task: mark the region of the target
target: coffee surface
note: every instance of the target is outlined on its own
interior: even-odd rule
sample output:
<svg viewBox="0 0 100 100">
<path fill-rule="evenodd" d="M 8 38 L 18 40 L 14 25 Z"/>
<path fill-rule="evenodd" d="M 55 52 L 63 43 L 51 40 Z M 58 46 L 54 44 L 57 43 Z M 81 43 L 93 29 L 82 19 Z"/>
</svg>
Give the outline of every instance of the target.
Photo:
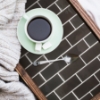
<svg viewBox="0 0 100 100">
<path fill-rule="evenodd" d="M 51 23 L 50 25 L 49 21 L 44 18 L 40 17 L 39 17 L 32 19 L 29 23 L 27 29 L 29 36 L 33 39 L 37 41 L 40 41 L 44 40 L 50 36 L 52 28 L 51 27 Z"/>
</svg>

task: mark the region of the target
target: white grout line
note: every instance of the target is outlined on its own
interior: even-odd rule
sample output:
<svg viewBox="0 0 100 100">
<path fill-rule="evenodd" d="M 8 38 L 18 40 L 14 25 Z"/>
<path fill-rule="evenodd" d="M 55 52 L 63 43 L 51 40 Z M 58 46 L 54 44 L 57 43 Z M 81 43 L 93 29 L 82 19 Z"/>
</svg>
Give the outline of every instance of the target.
<svg viewBox="0 0 100 100">
<path fill-rule="evenodd" d="M 62 24 L 64 25 L 70 21 L 68 20 L 71 20 L 78 15 L 76 14 L 74 15 Z"/>
<path fill-rule="evenodd" d="M 100 84 L 97 85 L 92 89 L 89 91 L 91 92 L 97 88 L 99 85 L 100 87 Z M 92 92 L 91 94 L 93 95 Z"/>
<path fill-rule="evenodd" d="M 80 98 L 80 100 L 87 96 L 89 93 L 91 95 L 89 92 L 87 93 Z"/>
<path fill-rule="evenodd" d="M 83 82 L 79 76 L 75 73 L 76 77 L 78 78 L 81 83 Z"/>
<path fill-rule="evenodd" d="M 69 21 L 69 22 L 76 31 L 76 29 L 75 27 L 70 20 Z"/>
<path fill-rule="evenodd" d="M 47 7 L 47 9 L 50 7 L 54 4 L 55 4 L 56 1 L 54 2 Z"/>
<path fill-rule="evenodd" d="M 97 57 L 100 62 L 100 60 L 99 56 L 100 56 L 99 54 L 98 57 Z"/>
<path fill-rule="evenodd" d="M 72 47 L 72 45 L 69 41 L 69 40 L 65 38 L 66 41 L 68 42 L 71 47 Z"/>
<path fill-rule="evenodd" d="M 93 44 L 90 48 L 88 48 L 82 53 L 79 55 L 81 56 L 93 47 L 97 44 L 98 44 L 98 40 L 97 42 Z"/>
<path fill-rule="evenodd" d="M 79 54 L 79 57 L 83 62 L 86 66 L 87 64 Z"/>
<path fill-rule="evenodd" d="M 94 76 L 99 83 L 100 83 L 100 81 L 94 73 Z"/>
<path fill-rule="evenodd" d="M 31 62 L 25 69 L 25 70 L 31 66 Z"/>
<path fill-rule="evenodd" d="M 78 99 L 76 100 L 80 100 L 73 91 L 72 92 L 72 94 Z"/>
<path fill-rule="evenodd" d="M 88 47 L 89 49 L 90 47 L 90 46 L 83 37 L 83 40 L 86 44 Z"/>
<path fill-rule="evenodd" d="M 90 91 L 89 93 L 93 98 L 93 95 Z"/>
<path fill-rule="evenodd" d="M 32 62 L 27 55 L 25 55 L 29 62 L 32 64 Z"/>
<path fill-rule="evenodd" d="M 65 82 L 65 81 L 62 76 L 58 73 L 56 74 L 60 77 L 63 82 Z"/>
<path fill-rule="evenodd" d="M 90 92 L 91 92 L 97 88 L 99 85 L 100 87 L 100 84 L 97 84 L 95 87 L 90 90 Z"/>
<path fill-rule="evenodd" d="M 36 3 L 42 8 L 41 4 L 38 2 Z"/>
<path fill-rule="evenodd" d="M 58 94 L 54 91 L 54 94 L 60 99 L 58 100 L 62 100 L 61 99 Z"/>
<path fill-rule="evenodd" d="M 55 1 L 55 4 L 60 11 L 62 11 L 62 10 Z"/>
<path fill-rule="evenodd" d="M 28 52 L 26 53 L 19 58 L 21 59 L 22 58 L 30 52 L 26 51 Z"/>
<path fill-rule="evenodd" d="M 47 58 L 44 54 L 43 56 L 46 60 L 47 61 L 49 60 Z"/>
<path fill-rule="evenodd" d="M 83 69 L 87 67 L 87 65 L 88 65 L 93 62 L 93 61 L 97 59 L 96 57 L 89 62 L 83 67 L 75 73 L 78 75 L 79 72 L 83 70 Z"/>
<path fill-rule="evenodd" d="M 51 63 L 47 65 L 43 68 L 43 69 L 39 71 L 40 73 L 44 70 L 49 66 L 51 65 Z M 39 73 L 35 74 L 32 78 L 33 78 Z M 37 67 L 38 67 L 38 66 L 37 65 Z"/>
<path fill-rule="evenodd" d="M 33 62 L 38 60 L 42 57 L 42 55 L 36 59 L 32 62 L 31 60 L 32 63 L 31 64 L 32 66 Z M 31 66 L 27 66 L 25 69 L 25 70 L 29 68 Z M 28 59 L 28 56 L 27 57 Z"/>
<path fill-rule="evenodd" d="M 77 26 L 76 30 L 74 30 L 69 34 L 64 38 L 67 38 L 68 37 L 81 27 L 85 24 L 83 23 L 78 27 Z"/>
<path fill-rule="evenodd" d="M 26 9 L 26 11 L 31 8 L 31 7 L 37 3 L 38 3 L 39 0 L 38 0 L 35 2 Z"/>
<path fill-rule="evenodd" d="M 46 83 L 46 80 L 40 72 L 39 74 Z"/>
<path fill-rule="evenodd" d="M 70 7 L 70 5 L 66 6 L 63 10 L 60 10 L 62 11 L 57 14 L 57 15 L 61 14 L 63 11 Z"/>
</svg>

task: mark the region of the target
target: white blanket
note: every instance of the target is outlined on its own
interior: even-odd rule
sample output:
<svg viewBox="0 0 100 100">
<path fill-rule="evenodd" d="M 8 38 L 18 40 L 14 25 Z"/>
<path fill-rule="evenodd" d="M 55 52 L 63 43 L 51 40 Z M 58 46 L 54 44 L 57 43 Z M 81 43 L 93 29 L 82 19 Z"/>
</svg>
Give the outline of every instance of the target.
<svg viewBox="0 0 100 100">
<path fill-rule="evenodd" d="M 78 0 L 78 1 L 84 9 L 92 19 L 96 24 L 99 28 L 100 30 L 100 0 Z"/>
<path fill-rule="evenodd" d="M 19 77 L 18 73 L 14 71 L 15 68 L 18 62 L 19 62 L 21 47 L 16 35 L 17 33 L 17 28 L 18 22 L 22 15 L 24 14 L 25 10 L 25 6 L 26 0 L 0 0 L 0 100 L 36 100 L 33 94 L 25 85 L 20 82 L 19 81 Z"/>
</svg>

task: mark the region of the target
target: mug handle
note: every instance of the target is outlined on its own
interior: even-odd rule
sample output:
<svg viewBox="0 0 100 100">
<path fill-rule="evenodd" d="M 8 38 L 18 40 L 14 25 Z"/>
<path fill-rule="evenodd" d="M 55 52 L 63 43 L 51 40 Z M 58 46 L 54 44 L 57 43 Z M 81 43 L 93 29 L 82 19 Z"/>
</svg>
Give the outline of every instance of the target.
<svg viewBox="0 0 100 100">
<path fill-rule="evenodd" d="M 28 20 L 29 18 L 25 13 L 23 17 L 24 17 L 24 19 Z"/>
</svg>

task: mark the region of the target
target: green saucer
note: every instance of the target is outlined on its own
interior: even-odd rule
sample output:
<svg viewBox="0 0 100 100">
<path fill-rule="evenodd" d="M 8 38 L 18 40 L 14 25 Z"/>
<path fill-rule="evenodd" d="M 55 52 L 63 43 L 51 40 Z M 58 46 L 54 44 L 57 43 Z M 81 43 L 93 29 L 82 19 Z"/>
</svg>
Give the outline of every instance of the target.
<svg viewBox="0 0 100 100">
<path fill-rule="evenodd" d="M 25 31 L 25 26 L 26 20 L 22 17 L 19 22 L 18 24 L 17 31 L 17 35 L 20 42 L 23 47 L 28 51 L 34 54 L 45 54 L 49 53 L 55 49 L 57 48 L 61 41 L 63 36 L 63 27 L 61 22 L 59 18 L 56 14 L 49 10 L 44 9 L 46 10 L 43 9 L 43 8 L 39 8 L 31 10 L 25 14 L 29 15 L 28 16 L 28 17 L 32 17 L 33 15 L 37 13 L 37 14 L 40 13 L 41 13 L 53 19 L 52 22 L 53 20 L 54 29 L 55 27 L 55 32 L 52 37 L 49 41 L 52 45 L 51 47 L 45 50 L 42 49 L 40 52 L 36 51 L 35 50 L 35 43 L 28 39 L 26 35 L 24 29 Z"/>
</svg>

